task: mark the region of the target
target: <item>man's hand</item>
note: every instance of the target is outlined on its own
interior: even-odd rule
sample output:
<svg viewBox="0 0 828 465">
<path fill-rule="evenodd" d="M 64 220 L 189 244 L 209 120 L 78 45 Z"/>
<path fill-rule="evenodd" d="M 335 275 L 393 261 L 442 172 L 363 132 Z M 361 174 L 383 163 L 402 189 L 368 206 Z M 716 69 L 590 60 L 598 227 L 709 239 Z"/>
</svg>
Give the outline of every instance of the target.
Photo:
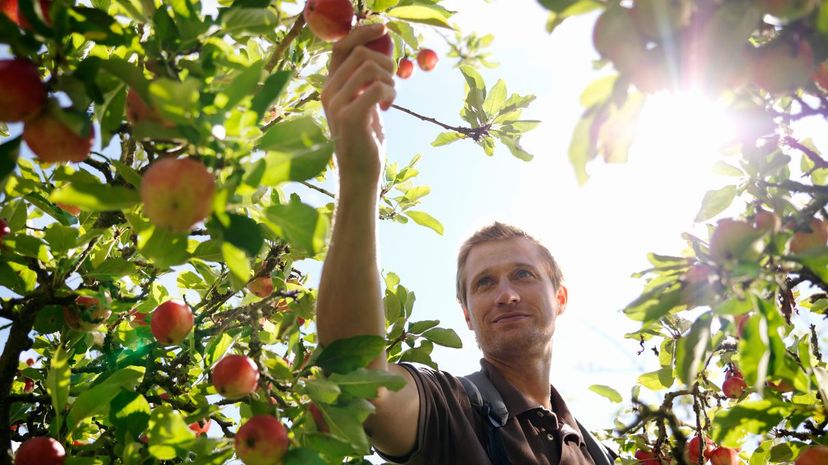
<svg viewBox="0 0 828 465">
<path fill-rule="evenodd" d="M 377 107 L 378 103 L 386 110 L 396 97 L 393 78 L 394 62 L 390 57 L 367 48 L 364 44 L 387 33 L 383 24 L 374 24 L 356 28 L 346 37 L 334 44 L 327 82 L 321 94 L 321 99 L 335 145 L 335 152 L 341 182 L 378 183 L 383 167 L 382 149 L 384 140 L 381 120 Z"/>
</svg>

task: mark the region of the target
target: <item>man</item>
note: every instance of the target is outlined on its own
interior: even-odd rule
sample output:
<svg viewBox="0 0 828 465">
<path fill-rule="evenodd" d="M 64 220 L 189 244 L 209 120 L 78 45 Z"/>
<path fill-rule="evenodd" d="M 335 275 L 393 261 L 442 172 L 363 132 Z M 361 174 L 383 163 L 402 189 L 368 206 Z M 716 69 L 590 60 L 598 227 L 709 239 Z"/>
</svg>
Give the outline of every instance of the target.
<svg viewBox="0 0 828 465">
<path fill-rule="evenodd" d="M 473 330 L 484 356 L 480 366 L 502 397 L 510 417 L 499 433 L 510 464 L 593 465 L 580 429 L 560 396 L 549 384 L 553 337 L 556 319 L 566 309 L 567 295 L 559 268 L 547 249 L 518 229 L 497 223 L 475 234 L 463 246 L 458 259 L 457 292 L 468 327 Z M 338 339 L 367 334 L 384 336 L 384 314 L 377 259 L 376 226 L 383 161 L 383 133 L 378 107 L 387 108 L 394 99 L 393 60 L 362 45 L 385 34 L 383 25 L 361 26 L 334 45 L 327 82 L 321 98 L 335 143 L 340 187 L 330 246 L 322 272 L 317 304 L 317 325 L 320 344 L 325 345 Z M 403 376 L 407 385 L 398 392 L 383 390 L 374 403 L 377 412 L 366 421 L 366 429 L 376 450 L 396 463 L 489 465 L 486 418 L 472 406 L 460 381 L 451 374 L 387 363 L 384 353 L 369 366 Z"/>
</svg>

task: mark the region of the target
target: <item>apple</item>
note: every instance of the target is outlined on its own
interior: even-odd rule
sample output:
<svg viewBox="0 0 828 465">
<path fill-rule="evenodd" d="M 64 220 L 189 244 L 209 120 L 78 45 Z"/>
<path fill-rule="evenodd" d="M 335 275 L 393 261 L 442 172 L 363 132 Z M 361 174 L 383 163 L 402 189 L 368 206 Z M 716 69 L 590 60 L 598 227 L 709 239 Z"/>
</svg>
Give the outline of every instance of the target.
<svg viewBox="0 0 828 465">
<path fill-rule="evenodd" d="M 24 378 L 24 391 L 25 393 L 29 393 L 33 391 L 35 386 L 34 385 L 34 381 L 30 378 Z"/>
<path fill-rule="evenodd" d="M 165 119 L 154 109 L 148 105 L 134 89 L 130 88 L 127 94 L 126 101 L 126 116 L 128 121 L 133 125 L 138 123 L 149 122 L 158 124 L 168 128 L 175 128 L 175 123 Z"/>
<path fill-rule="evenodd" d="M 594 26 L 592 39 L 594 47 L 601 56 L 613 62 L 616 68 L 620 71 L 628 73 L 640 68 L 640 64 L 645 54 L 646 41 L 639 33 L 630 9 L 619 6 L 610 6 L 598 18 Z"/>
<path fill-rule="evenodd" d="M 828 463 L 828 446 L 820 445 L 815 445 L 802 450 L 801 450 L 795 462 L 795 465 L 823 465 Z"/>
<path fill-rule="evenodd" d="M 0 245 L 2 245 L 3 238 L 11 233 L 11 230 L 6 220 L 2 218 L 0 218 Z"/>
<path fill-rule="evenodd" d="M 699 464 L 699 452 L 701 440 L 698 435 L 689 440 L 686 446 L 685 451 L 687 460 L 692 464 Z M 715 446 L 713 442 L 708 438 L 704 436 L 704 448 L 702 451 L 702 455 L 704 459 L 708 459 Z"/>
<path fill-rule="evenodd" d="M 365 44 L 366 47 L 373 50 L 384 54 L 390 57 L 393 55 L 394 47 L 393 41 L 388 33 L 386 33 L 378 38 L 370 41 Z M 436 61 L 436 55 L 435 58 Z"/>
<path fill-rule="evenodd" d="M 828 60 L 818 65 L 817 69 L 815 70 L 813 78 L 815 83 L 817 87 L 825 93 L 828 93 Z"/>
<path fill-rule="evenodd" d="M 45 436 L 31 437 L 20 445 L 15 455 L 14 465 L 62 465 L 66 457 L 65 451 L 62 445 L 53 438 Z"/>
<path fill-rule="evenodd" d="M 239 429 L 235 438 L 235 450 L 238 458 L 247 465 L 278 465 L 289 447 L 289 442 L 287 430 L 275 417 L 268 415 L 257 415 L 252 417 L 243 425 Z"/>
<path fill-rule="evenodd" d="M 811 13 L 819 4 L 821 0 L 754 0 L 754 3 L 765 13 L 780 19 L 787 21 L 791 21 L 805 16 Z"/>
<path fill-rule="evenodd" d="M 413 62 L 406 57 L 404 57 L 399 60 L 396 75 L 402 79 L 408 79 L 412 75 L 414 68 Z"/>
<path fill-rule="evenodd" d="M 55 204 L 59 208 L 63 210 L 72 216 L 77 217 L 81 214 L 81 210 L 79 207 L 72 205 L 61 203 L 59 202 Z"/>
<path fill-rule="evenodd" d="M 163 344 L 180 344 L 190 332 L 194 324 L 194 317 L 190 307 L 183 303 L 171 300 L 161 303 L 152 313 L 150 325 L 151 331 L 157 340 Z"/>
<path fill-rule="evenodd" d="M 636 0 L 631 11 L 639 30 L 647 37 L 651 39 L 658 39 L 671 37 L 677 32 L 689 21 L 690 15 L 689 3 L 681 0 Z"/>
<path fill-rule="evenodd" d="M 25 29 L 31 29 L 31 26 L 24 16 L 19 7 L 19 0 L 0 0 L 0 11 L 10 18 L 15 23 Z M 39 3 L 43 15 L 43 19 L 47 25 L 51 25 L 51 19 L 49 11 L 51 4 L 51 0 L 40 0 Z M 24 0 L 30 2 L 33 0 Z"/>
<path fill-rule="evenodd" d="M 644 450 L 637 450 L 634 455 L 635 459 L 642 465 L 660 465 L 660 462 L 654 453 L 650 451 Z"/>
<path fill-rule="evenodd" d="M 38 160 L 45 163 L 62 162 L 80 162 L 89 157 L 95 136 L 94 127 L 86 115 L 66 111 L 55 106 L 47 105 L 43 112 L 24 123 L 23 138 Z M 72 127 L 68 126 L 66 122 L 71 122 Z"/>
<path fill-rule="evenodd" d="M 419 67 L 424 71 L 429 71 L 433 70 L 436 66 L 438 61 L 438 57 L 435 51 L 425 48 L 419 51 L 417 55 L 417 62 Z"/>
<path fill-rule="evenodd" d="M 262 298 L 266 298 L 272 294 L 274 288 L 272 280 L 270 276 L 263 276 L 252 279 L 246 286 L 248 290 L 258 297 Z"/>
<path fill-rule="evenodd" d="M 726 397 L 733 399 L 740 399 L 747 388 L 747 386 L 741 374 L 737 372 L 728 372 L 722 386 L 722 390 Z"/>
<path fill-rule="evenodd" d="M 801 40 L 795 44 L 782 40 L 778 40 L 761 47 L 750 50 L 748 54 L 749 62 L 749 73 L 751 77 L 751 81 L 759 87 L 771 93 L 780 93 L 791 92 L 807 84 L 813 75 L 814 61 L 812 48 L 808 40 Z"/>
<path fill-rule="evenodd" d="M 718 222 L 711 236 L 709 245 L 712 257 L 719 261 L 755 261 L 761 256 L 762 248 L 761 233 L 756 231 L 751 224 L 744 221 L 725 218 Z"/>
<path fill-rule="evenodd" d="M 320 408 L 315 404 L 311 403 L 308 407 L 310 413 L 316 426 L 318 431 L 324 433 L 329 433 L 330 429 L 328 425 Z"/>
<path fill-rule="evenodd" d="M 111 302 L 111 298 L 106 294 L 106 303 L 102 305 L 98 298 L 90 296 L 81 295 L 76 298 L 73 306 L 67 307 L 63 307 L 64 320 L 69 327 L 74 330 L 84 332 L 89 332 L 95 329 L 105 322 L 111 316 L 111 312 L 108 307 Z"/>
<path fill-rule="evenodd" d="M 154 225 L 176 232 L 186 232 L 195 224 L 205 219 L 212 210 L 212 201 L 215 189 L 215 180 L 202 162 L 190 158 L 166 158 L 154 162 L 144 173 L 141 184 L 141 197 L 144 207 L 144 212 Z"/>
<path fill-rule="evenodd" d="M 765 232 L 778 232 L 781 227 L 781 221 L 779 217 L 772 212 L 760 209 L 754 216 L 753 221 L 753 225 L 755 229 Z"/>
<path fill-rule="evenodd" d="M 4 89 L 0 94 L 0 122 L 28 121 L 40 113 L 47 101 L 47 89 L 41 81 L 37 66 L 27 59 L 16 58 L 0 60 L 0 89 Z"/>
<path fill-rule="evenodd" d="M 809 251 L 823 247 L 828 245 L 828 223 L 819 219 L 815 218 L 810 221 L 810 231 L 798 231 L 794 233 L 789 246 L 791 252 L 795 254 L 806 253 Z"/>
<path fill-rule="evenodd" d="M 327 42 L 334 42 L 344 37 L 350 32 L 354 17 L 354 9 L 350 0 L 307 0 L 303 13 L 305 19 L 311 31 L 320 39 Z"/>
<path fill-rule="evenodd" d="M 208 432 L 211 426 L 212 422 L 210 418 L 208 418 L 203 420 L 191 423 L 188 428 L 195 432 L 197 437 L 199 437 L 204 434 Z"/>
<path fill-rule="evenodd" d="M 18 0 L 0 0 L 0 12 L 8 17 L 14 23 L 19 25 L 18 10 Z"/>
<path fill-rule="evenodd" d="M 738 465 L 740 462 L 738 452 L 736 449 L 724 447 L 718 447 L 711 452 L 709 457 L 712 465 Z"/>
<path fill-rule="evenodd" d="M 131 318 L 130 322 L 133 327 L 141 326 L 145 327 L 149 325 L 147 318 L 149 315 L 148 313 L 140 312 L 134 309 L 130 312 Z"/>
<path fill-rule="evenodd" d="M 232 354 L 224 357 L 212 368 L 212 382 L 217 391 L 224 397 L 230 399 L 236 399 L 250 394 L 256 391 L 259 379 L 259 371 L 257 366 L 253 360 L 248 357 L 241 355 Z"/>
</svg>

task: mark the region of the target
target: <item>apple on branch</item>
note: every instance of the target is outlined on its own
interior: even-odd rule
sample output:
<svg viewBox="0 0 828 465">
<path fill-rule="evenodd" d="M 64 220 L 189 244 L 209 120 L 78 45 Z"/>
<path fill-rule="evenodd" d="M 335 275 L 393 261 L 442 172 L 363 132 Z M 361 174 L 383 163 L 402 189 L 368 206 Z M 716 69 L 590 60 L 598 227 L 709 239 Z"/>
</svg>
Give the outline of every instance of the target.
<svg viewBox="0 0 828 465">
<path fill-rule="evenodd" d="M 722 390 L 726 397 L 733 399 L 737 399 L 741 398 L 747 388 L 747 386 L 741 374 L 738 370 L 734 369 L 727 372 L 725 379 L 722 385 Z"/>
<path fill-rule="evenodd" d="M 0 122 L 9 122 L 26 121 L 31 119 L 40 113 L 47 101 L 47 89 L 41 81 L 37 66 L 27 59 L 17 58 L 0 60 L 0 105 Z"/>
<path fill-rule="evenodd" d="M 414 68 L 413 62 L 407 57 L 404 57 L 399 60 L 396 75 L 402 79 L 408 79 L 412 75 Z"/>
<path fill-rule="evenodd" d="M 64 463 L 66 456 L 64 447 L 56 440 L 47 436 L 37 436 L 29 439 L 22 443 L 15 455 L 14 465 L 61 465 Z"/>
<path fill-rule="evenodd" d="M 828 245 L 828 222 L 815 218 L 809 222 L 809 231 L 799 231 L 795 232 L 790 242 L 789 247 L 791 253 L 798 254 L 806 253 L 812 250 L 818 249 Z"/>
<path fill-rule="evenodd" d="M 823 465 L 828 464 L 828 446 L 820 445 L 815 445 L 801 450 L 795 462 L 795 465 Z"/>
<path fill-rule="evenodd" d="M 84 332 L 89 332 L 94 330 L 106 321 L 111 315 L 111 311 L 108 306 L 112 303 L 108 293 L 105 297 L 105 303 L 101 303 L 99 298 L 90 296 L 82 295 L 78 296 L 75 300 L 74 305 L 67 307 L 63 307 L 63 312 L 65 323 L 73 330 Z"/>
<path fill-rule="evenodd" d="M 95 136 L 94 126 L 86 114 L 67 109 L 60 108 L 56 101 L 50 101 L 41 113 L 25 122 L 23 133 L 23 139 L 39 160 L 46 163 L 81 162 L 88 158 L 91 151 Z"/>
<path fill-rule="evenodd" d="M 175 232 L 187 232 L 192 226 L 206 218 L 212 210 L 213 197 L 215 190 L 215 180 L 202 162 L 190 158 L 166 158 L 155 162 L 147 169 L 142 178 L 140 193 L 146 215 L 154 225 Z"/>
<path fill-rule="evenodd" d="M 216 391 L 226 398 L 231 399 L 235 399 L 243 397 L 256 391 L 259 379 L 259 371 L 254 361 L 248 357 L 241 355 L 232 354 L 224 357 L 215 365 L 212 371 L 212 381 Z"/>
<path fill-rule="evenodd" d="M 436 66 L 438 61 L 438 57 L 435 51 L 431 49 L 425 48 L 419 51 L 417 55 L 417 61 L 418 65 L 422 70 L 427 72 L 433 70 Z"/>
<path fill-rule="evenodd" d="M 194 317 L 192 312 L 188 305 L 176 301 L 170 300 L 161 304 L 152 312 L 150 325 L 152 333 L 159 342 L 163 345 L 176 345 L 181 343 L 189 333 L 194 324 Z"/>
<path fill-rule="evenodd" d="M 697 435 L 689 440 L 685 448 L 686 459 L 692 464 L 698 464 L 701 456 L 706 460 L 710 458 L 710 454 L 715 448 L 715 444 L 710 439 L 705 436 L 704 439 L 703 450 L 702 448 L 700 457 L 700 449 L 702 446 L 700 437 Z"/>
<path fill-rule="evenodd" d="M 237 457 L 246 465 L 278 465 L 289 447 L 289 442 L 287 430 L 275 417 L 268 415 L 257 415 L 252 417 L 243 425 L 239 429 L 235 439 L 235 449 Z"/>
<path fill-rule="evenodd" d="M 641 449 L 636 451 L 634 455 L 639 464 L 644 465 L 662 465 L 658 459 L 654 453 L 650 451 Z"/>
<path fill-rule="evenodd" d="M 255 295 L 260 298 L 265 298 L 271 295 L 274 288 L 272 280 L 270 276 L 261 276 L 253 279 L 247 284 L 246 288 Z"/>
<path fill-rule="evenodd" d="M 334 42 L 344 37 L 350 32 L 354 18 L 354 9 L 350 0 L 307 0 L 303 13 L 304 18 L 312 32 L 320 39 L 327 42 Z"/>
<path fill-rule="evenodd" d="M 784 40 L 777 40 L 757 48 L 748 51 L 749 71 L 752 82 L 762 89 L 775 94 L 793 91 L 808 84 L 813 74 L 814 66 L 814 59 L 812 47 L 807 40 L 803 39 L 795 43 Z"/>
</svg>

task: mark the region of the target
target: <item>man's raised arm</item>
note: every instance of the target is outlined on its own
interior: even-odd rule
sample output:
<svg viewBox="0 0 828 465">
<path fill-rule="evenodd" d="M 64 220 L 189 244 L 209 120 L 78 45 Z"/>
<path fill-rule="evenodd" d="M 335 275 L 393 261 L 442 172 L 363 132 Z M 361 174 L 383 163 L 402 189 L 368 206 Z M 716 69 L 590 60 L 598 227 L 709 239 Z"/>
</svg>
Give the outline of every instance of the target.
<svg viewBox="0 0 828 465">
<path fill-rule="evenodd" d="M 393 75 L 394 63 L 387 55 L 365 48 L 364 44 L 383 35 L 384 29 L 380 24 L 358 28 L 334 45 L 328 78 L 321 97 L 334 142 L 340 185 L 333 225 L 332 237 L 322 271 L 317 301 L 317 323 L 319 342 L 324 346 L 335 340 L 360 335 L 385 336 L 384 314 L 377 254 L 377 225 L 380 182 L 383 172 L 383 132 L 377 105 L 389 106 L 395 97 Z M 371 368 L 385 370 L 403 375 L 407 382 L 406 387 L 396 393 L 382 388 L 380 397 L 374 401 L 376 412 L 366 423 L 366 429 L 376 447 L 388 455 L 403 455 L 412 450 L 416 441 L 419 399 L 414 381 L 405 369 L 387 363 L 384 354 L 371 364 Z"/>
</svg>

